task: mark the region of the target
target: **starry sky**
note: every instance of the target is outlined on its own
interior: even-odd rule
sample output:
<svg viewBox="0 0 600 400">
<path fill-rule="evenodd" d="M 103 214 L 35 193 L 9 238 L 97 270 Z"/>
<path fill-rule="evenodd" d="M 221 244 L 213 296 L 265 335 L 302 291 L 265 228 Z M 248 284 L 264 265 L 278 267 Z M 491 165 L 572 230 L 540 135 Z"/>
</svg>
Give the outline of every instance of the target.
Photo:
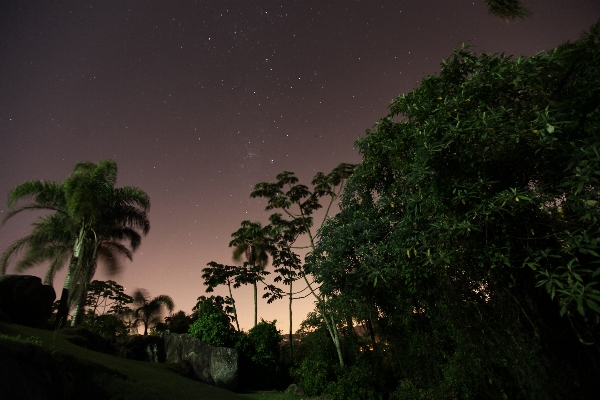
<svg viewBox="0 0 600 400">
<path fill-rule="evenodd" d="M 209 261 L 232 265 L 229 237 L 245 219 L 267 223 L 264 200 L 248 198 L 255 183 L 273 180 L 283 170 L 293 171 L 307 185 L 317 171 L 328 173 L 341 162 L 360 162 L 352 143 L 384 115 L 392 99 L 417 87 L 424 76 L 439 72 L 439 63 L 464 43 L 473 45 L 475 52 L 531 55 L 577 37 L 600 18 L 600 3 L 596 0 L 524 0 L 533 15 L 526 19 L 508 23 L 489 16 L 483 1 L 443 0 L 295 0 L 114 1 L 30 2 L 4 0 L 0 6 L 0 217 L 7 211 L 6 196 L 14 186 L 29 179 L 63 181 L 78 162 L 112 158 L 119 166 L 117 186 L 137 186 L 151 197 L 150 233 L 119 275 L 107 278 L 100 266 L 96 278 L 117 280 L 130 295 L 136 287 L 148 289 L 151 296 L 170 294 L 177 309 L 189 313 L 204 289 L 201 271 Z M 27 233 L 38 214 L 22 214 L 10 220 L 0 231 L 0 250 Z M 278 321 L 278 327 L 287 333 L 287 300 L 259 304 L 259 318 Z M 234 291 L 242 329 L 251 329 L 253 318 L 251 286 Z M 294 302 L 294 330 L 313 307 L 312 298 Z M 59 294 L 65 274 L 58 274 L 54 285 Z M 42 265 L 29 272 L 42 277 L 46 269 Z M 226 295 L 226 288 L 215 293 Z"/>
</svg>

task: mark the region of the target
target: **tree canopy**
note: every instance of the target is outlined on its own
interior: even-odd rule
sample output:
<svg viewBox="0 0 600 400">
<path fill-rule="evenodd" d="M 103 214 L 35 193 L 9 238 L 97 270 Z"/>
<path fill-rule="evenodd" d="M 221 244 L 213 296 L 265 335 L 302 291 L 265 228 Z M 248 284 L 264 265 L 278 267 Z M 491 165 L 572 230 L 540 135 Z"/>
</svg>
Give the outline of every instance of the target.
<svg viewBox="0 0 600 400">
<path fill-rule="evenodd" d="M 475 54 L 462 47 L 443 63 L 440 74 L 425 78 L 419 88 L 392 101 L 389 114 L 355 144 L 364 158 L 348 181 L 342 197 L 341 212 L 322 226 L 316 248 L 308 258 L 311 272 L 342 315 L 352 315 L 356 321 L 374 317 L 373 321 L 397 385 L 397 398 L 517 397 L 556 398 L 585 393 L 600 371 L 598 346 L 600 305 L 599 269 L 600 81 L 600 23 L 574 43 L 566 43 L 546 53 L 514 59 L 505 55 Z"/>
<path fill-rule="evenodd" d="M 132 252 L 141 244 L 141 234 L 146 235 L 150 229 L 147 215 L 150 205 L 149 196 L 137 187 L 116 188 L 117 165 L 113 160 L 105 159 L 95 164 L 90 162 L 78 163 L 64 182 L 28 181 L 16 186 L 8 195 L 8 205 L 14 208 L 8 213 L 3 222 L 25 210 L 50 210 L 52 214 L 40 217 L 33 227 L 32 233 L 12 244 L 0 257 L 0 273 L 4 273 L 10 260 L 23 249 L 25 254 L 17 264 L 17 269 L 25 269 L 45 261 L 50 262 L 45 281 L 51 284 L 57 271 L 65 265 L 69 265 L 57 318 L 57 325 L 62 324 L 66 318 L 70 304 L 78 303 L 72 323 L 76 323 L 86 296 L 88 284 L 92 280 L 99 259 L 112 274 L 121 267 L 120 255 L 132 259 Z M 17 202 L 30 199 L 30 203 L 15 207 Z"/>
</svg>

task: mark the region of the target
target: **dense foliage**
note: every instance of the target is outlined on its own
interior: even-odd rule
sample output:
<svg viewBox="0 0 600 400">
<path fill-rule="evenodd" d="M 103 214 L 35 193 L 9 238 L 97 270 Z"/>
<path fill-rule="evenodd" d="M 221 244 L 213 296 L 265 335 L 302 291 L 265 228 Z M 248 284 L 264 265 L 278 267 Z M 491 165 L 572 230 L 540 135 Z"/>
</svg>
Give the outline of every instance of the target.
<svg viewBox="0 0 600 400">
<path fill-rule="evenodd" d="M 168 330 L 170 333 L 183 334 L 187 334 L 191 325 L 195 320 L 195 314 L 188 315 L 183 311 L 181 310 L 176 313 L 174 313 L 167 317 L 166 316 L 164 322 L 160 322 L 155 325 L 151 330 L 151 334 L 159 334 Z"/>
<path fill-rule="evenodd" d="M 346 185 L 340 213 L 321 228 L 317 247 L 309 258 L 311 270 L 336 312 L 339 326 L 352 319 L 372 326 L 374 365 L 381 364 L 394 384 L 385 394 L 397 398 L 574 398 L 590 396 L 600 369 L 600 355 L 598 350 L 600 305 L 598 240 L 599 236 L 600 94 L 600 24 L 596 25 L 578 41 L 561 45 L 548 53 L 514 59 L 504 55 L 475 55 L 463 47 L 444 63 L 439 75 L 427 77 L 419 88 L 394 100 L 389 114 L 355 144 L 364 158 Z"/>
<path fill-rule="evenodd" d="M 246 333 L 242 332 L 238 333 L 238 337 L 235 346 L 239 353 L 240 357 L 240 383 L 243 388 L 257 390 L 271 389 L 275 388 L 280 389 L 284 389 L 289 382 L 287 375 L 287 371 L 281 368 L 279 361 L 280 342 L 282 337 L 276 326 L 276 321 L 266 321 L 262 320 Z"/>
<path fill-rule="evenodd" d="M 213 296 L 209 297 L 201 296 L 198 300 L 197 304 L 194 308 L 195 314 L 197 318 L 190 326 L 188 332 L 190 336 L 195 337 L 210 345 L 220 347 L 233 347 L 236 341 L 236 333 L 234 329 L 231 325 L 230 319 L 225 310 L 226 302 L 221 296 Z"/>
</svg>

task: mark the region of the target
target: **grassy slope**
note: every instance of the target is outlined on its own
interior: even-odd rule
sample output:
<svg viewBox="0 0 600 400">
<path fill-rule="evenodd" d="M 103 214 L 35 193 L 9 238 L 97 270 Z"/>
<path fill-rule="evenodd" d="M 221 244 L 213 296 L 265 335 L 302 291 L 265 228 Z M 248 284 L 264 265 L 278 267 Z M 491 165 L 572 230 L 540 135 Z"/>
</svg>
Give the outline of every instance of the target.
<svg viewBox="0 0 600 400">
<path fill-rule="evenodd" d="M 24 339 L 33 336 L 38 338 L 42 341 L 44 349 L 55 350 L 59 354 L 65 354 L 82 361 L 82 363 L 115 371 L 117 375 L 123 375 L 119 378 L 109 378 L 109 373 L 98 377 L 100 385 L 110 394 L 112 399 L 135 400 L 171 399 L 182 400 L 190 399 L 201 400 L 205 399 L 226 400 L 243 400 L 248 398 L 223 389 L 218 388 L 188 379 L 177 375 L 172 365 L 134 361 L 85 349 L 70 343 L 60 334 L 56 335 L 51 331 L 41 330 L 18 325 L 0 323 L 0 333 L 11 336 L 19 336 Z"/>
</svg>

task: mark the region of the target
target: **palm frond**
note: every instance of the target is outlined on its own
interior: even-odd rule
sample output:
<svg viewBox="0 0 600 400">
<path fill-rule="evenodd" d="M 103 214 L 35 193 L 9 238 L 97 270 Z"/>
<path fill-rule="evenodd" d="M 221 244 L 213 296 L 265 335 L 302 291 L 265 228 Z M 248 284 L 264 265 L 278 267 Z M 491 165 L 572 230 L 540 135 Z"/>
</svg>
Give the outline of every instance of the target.
<svg viewBox="0 0 600 400">
<path fill-rule="evenodd" d="M 69 250 L 61 253 L 57 253 L 55 258 L 51 260 L 51 262 L 47 271 L 44 278 L 44 284 L 53 285 L 54 278 L 57 272 L 65 266 L 69 261 L 71 254 L 71 249 L 67 249 Z"/>
<path fill-rule="evenodd" d="M 523 19 L 524 18 L 533 14 L 523 5 L 521 0 L 485 0 L 489 13 L 493 15 L 498 18 L 506 20 L 506 21 L 515 20 L 519 18 Z"/>
<path fill-rule="evenodd" d="M 16 256 L 19 252 L 23 250 L 23 248 L 29 245 L 32 235 L 29 235 L 17 240 L 8 246 L 8 247 L 0 256 L 0 275 L 5 275 L 8 266 L 12 258 Z"/>
<path fill-rule="evenodd" d="M 174 303 L 171 297 L 166 295 L 158 295 L 154 300 L 158 303 L 165 306 L 171 313 L 174 309 Z"/>
<path fill-rule="evenodd" d="M 49 205 L 51 204 L 58 208 L 59 208 L 65 204 L 64 194 L 62 188 L 62 183 L 56 182 L 37 180 L 27 181 L 18 185 L 9 192 L 8 199 L 8 205 L 12 207 L 14 205 L 19 201 L 28 199 L 33 200 L 36 204 L 45 205 Z"/>
</svg>

